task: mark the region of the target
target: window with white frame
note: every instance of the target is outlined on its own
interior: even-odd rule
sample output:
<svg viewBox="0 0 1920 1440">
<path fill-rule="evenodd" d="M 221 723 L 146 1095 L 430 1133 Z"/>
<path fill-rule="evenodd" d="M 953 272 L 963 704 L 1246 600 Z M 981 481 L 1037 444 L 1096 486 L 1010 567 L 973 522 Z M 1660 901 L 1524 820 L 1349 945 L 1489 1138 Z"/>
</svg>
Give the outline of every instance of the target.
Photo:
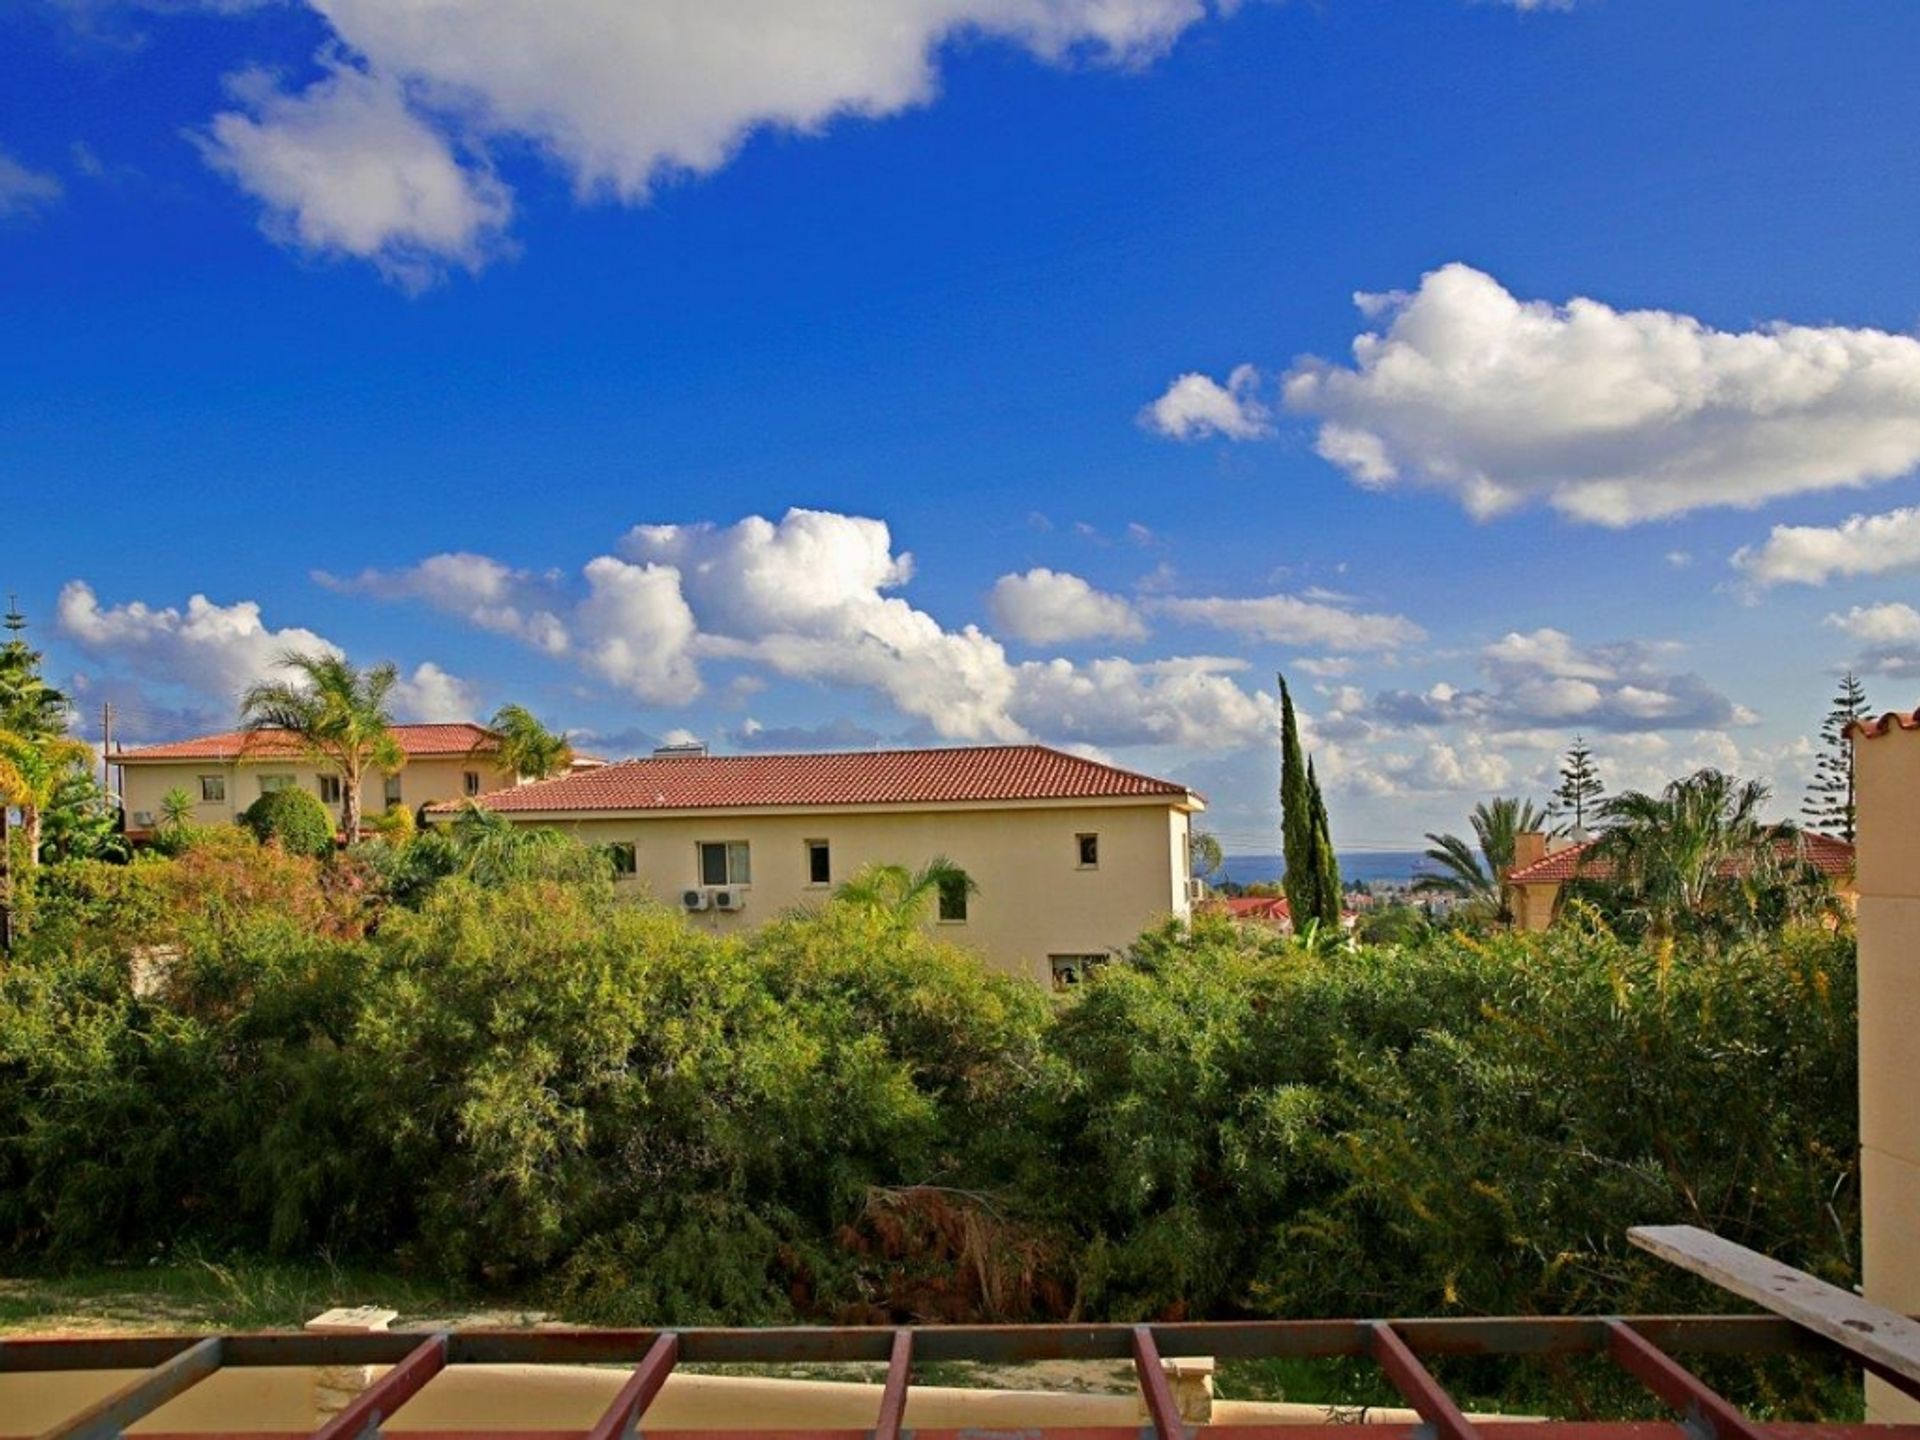
<svg viewBox="0 0 1920 1440">
<path fill-rule="evenodd" d="M 831 854 L 829 841 L 817 839 L 805 841 L 807 868 L 807 883 L 812 886 L 823 886 L 831 883 Z"/>
<path fill-rule="evenodd" d="M 743 886 L 751 883 L 749 843 L 742 841 L 724 841 L 720 842 L 701 842 L 698 846 L 698 863 L 700 882 L 703 886 Z"/>
<path fill-rule="evenodd" d="M 341 777 L 334 775 L 320 775 L 318 779 L 318 790 L 321 801 L 329 805 L 336 805 L 341 802 L 342 792 L 342 784 Z"/>
<path fill-rule="evenodd" d="M 478 771 L 464 771 L 463 776 L 463 782 L 464 792 L 467 797 L 475 797 L 481 793 L 481 777 Z"/>
<path fill-rule="evenodd" d="M 226 783 L 225 776 L 216 774 L 198 776 L 201 802 L 224 802 L 226 798 Z"/>
<path fill-rule="evenodd" d="M 1104 953 L 1082 954 L 1049 954 L 1050 975 L 1053 990 L 1059 991 L 1072 990 L 1087 980 L 1095 968 L 1106 963 L 1109 957 Z"/>
</svg>

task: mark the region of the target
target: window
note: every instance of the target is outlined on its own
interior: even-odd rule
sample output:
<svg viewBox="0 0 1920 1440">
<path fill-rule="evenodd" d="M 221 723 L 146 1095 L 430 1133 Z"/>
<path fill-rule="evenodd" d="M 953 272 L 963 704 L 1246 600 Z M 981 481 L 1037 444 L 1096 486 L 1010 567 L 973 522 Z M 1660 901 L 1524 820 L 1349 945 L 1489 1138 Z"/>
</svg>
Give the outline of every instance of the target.
<svg viewBox="0 0 1920 1440">
<path fill-rule="evenodd" d="M 472 797 L 481 794 L 481 778 L 479 772 L 467 771 L 463 773 L 463 784 L 465 796 Z"/>
<path fill-rule="evenodd" d="M 616 842 L 606 846 L 616 877 L 631 877 L 637 873 L 637 855 L 635 842 Z"/>
<path fill-rule="evenodd" d="M 948 876 L 939 881 L 938 918 L 943 923 L 965 923 L 968 917 L 969 883 L 963 876 Z"/>
<path fill-rule="evenodd" d="M 389 806 L 400 805 L 403 799 L 401 778 L 399 774 L 389 774 L 384 777 L 383 788 L 384 803 Z"/>
<path fill-rule="evenodd" d="M 319 796 L 323 803 L 335 806 L 341 802 L 342 788 L 341 777 L 334 775 L 323 775 L 318 778 Z"/>
<path fill-rule="evenodd" d="M 817 886 L 830 884 L 831 876 L 831 860 L 829 843 L 824 840 L 810 840 L 805 842 L 808 872 L 808 884 Z"/>
<path fill-rule="evenodd" d="M 1082 833 L 1075 836 L 1078 868 L 1087 869 L 1099 868 L 1099 836 L 1094 833 Z"/>
<path fill-rule="evenodd" d="M 199 777 L 200 797 L 203 802 L 224 802 L 226 798 L 225 776 L 219 775 L 203 775 Z"/>
<path fill-rule="evenodd" d="M 272 774 L 259 776 L 259 788 L 262 796 L 293 788 L 297 778 L 290 774 Z"/>
<path fill-rule="evenodd" d="M 698 847 L 700 883 L 706 886 L 737 886 L 751 883 L 749 848 L 747 842 L 701 842 Z"/>
<path fill-rule="evenodd" d="M 1102 954 L 1055 954 L 1048 956 L 1053 990 L 1063 991 L 1076 988 L 1088 978 L 1096 967 L 1106 963 L 1108 955 Z"/>
</svg>

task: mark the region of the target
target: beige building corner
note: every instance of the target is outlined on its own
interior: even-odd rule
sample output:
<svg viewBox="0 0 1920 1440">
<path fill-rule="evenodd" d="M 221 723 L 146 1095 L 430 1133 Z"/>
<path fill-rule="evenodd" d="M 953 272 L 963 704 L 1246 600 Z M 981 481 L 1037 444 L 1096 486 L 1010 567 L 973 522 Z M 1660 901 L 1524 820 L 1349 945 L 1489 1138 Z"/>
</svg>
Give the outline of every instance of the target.
<svg viewBox="0 0 1920 1440">
<path fill-rule="evenodd" d="M 1888 717 L 1854 728 L 1858 844 L 1859 1054 L 1864 1297 L 1872 1302 L 1909 1315 L 1920 1311 L 1920 1103 L 1920 1051 L 1912 1038 L 1920 1032 L 1920 825 L 1920 714 Z M 1920 1406 L 1878 1380 L 1868 1380 L 1868 1419 L 1909 1422 L 1920 1420 Z"/>
<path fill-rule="evenodd" d="M 623 884 L 683 910 L 692 924 L 719 934 L 742 931 L 827 899 L 837 887 L 870 863 L 918 867 L 941 856 L 968 872 L 978 893 L 940 905 L 932 929 L 939 938 L 979 951 L 998 969 L 1064 989 L 1168 916 L 1185 919 L 1191 910 L 1190 823 L 1205 801 L 1183 786 L 1035 745 L 828 754 L 720 756 L 669 753 L 497 792 L 479 803 L 522 824 L 549 826 L 613 850 Z"/>
</svg>

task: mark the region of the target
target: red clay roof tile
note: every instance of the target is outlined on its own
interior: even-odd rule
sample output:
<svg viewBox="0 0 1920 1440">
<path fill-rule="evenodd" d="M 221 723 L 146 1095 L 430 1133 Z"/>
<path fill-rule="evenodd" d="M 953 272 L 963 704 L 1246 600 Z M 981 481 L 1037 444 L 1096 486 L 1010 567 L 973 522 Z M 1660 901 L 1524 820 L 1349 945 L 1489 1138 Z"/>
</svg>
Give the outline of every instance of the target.
<svg viewBox="0 0 1920 1440">
<path fill-rule="evenodd" d="M 119 752 L 112 757 L 115 764 L 184 760 L 230 760 L 241 758 L 244 747 L 245 759 L 293 759 L 305 754 L 304 747 L 287 731 L 266 730 L 257 732 L 231 731 Z M 459 723 L 394 725 L 391 729 L 409 758 L 456 756 L 492 751 L 499 744 L 494 734 L 477 724 Z"/>
<path fill-rule="evenodd" d="M 1089 799 L 1187 796 L 1186 787 L 1034 744 L 841 753 L 653 757 L 629 760 L 485 795 L 476 803 L 503 813 L 590 812 Z"/>
<path fill-rule="evenodd" d="M 1565 883 L 1577 878 L 1604 879 L 1610 872 L 1610 864 L 1600 859 L 1586 860 L 1587 853 L 1597 841 L 1591 840 L 1563 848 L 1528 866 L 1513 870 L 1508 877 L 1509 884 Z M 1855 847 L 1844 840 L 1815 832 L 1801 832 L 1778 840 L 1775 846 L 1785 859 L 1803 855 L 1822 875 L 1843 876 L 1852 873 Z"/>
</svg>

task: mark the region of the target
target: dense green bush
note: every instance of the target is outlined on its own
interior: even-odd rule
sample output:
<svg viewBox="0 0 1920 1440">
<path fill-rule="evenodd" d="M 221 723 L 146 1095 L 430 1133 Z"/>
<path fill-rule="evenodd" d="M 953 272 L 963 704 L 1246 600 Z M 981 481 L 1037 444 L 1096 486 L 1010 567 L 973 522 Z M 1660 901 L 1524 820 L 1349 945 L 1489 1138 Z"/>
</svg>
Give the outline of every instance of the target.
<svg viewBox="0 0 1920 1440">
<path fill-rule="evenodd" d="M 231 832 L 129 867 L 61 867 L 32 933 L 0 973 L 0 1246 L 20 1256 L 143 1256 L 175 1243 L 360 1258 L 548 1294 L 582 1317 L 622 1323 L 852 1319 L 1633 1310 L 1712 1303 L 1622 1247 L 1629 1223 L 1691 1220 L 1845 1284 L 1856 1266 L 1852 940 L 1817 930 L 1705 952 L 1632 946 L 1596 926 L 1309 953 L 1282 938 L 1220 922 L 1156 931 L 1062 1004 L 872 909 L 838 903 L 721 940 L 661 907 L 634 904 L 563 845 L 434 834 L 317 863 Z"/>
<path fill-rule="evenodd" d="M 332 815 L 316 796 L 301 788 L 293 786 L 263 794 L 241 814 L 241 822 L 262 843 L 275 841 L 290 854 L 318 857 L 328 854 L 334 846 L 337 827 Z"/>
</svg>

